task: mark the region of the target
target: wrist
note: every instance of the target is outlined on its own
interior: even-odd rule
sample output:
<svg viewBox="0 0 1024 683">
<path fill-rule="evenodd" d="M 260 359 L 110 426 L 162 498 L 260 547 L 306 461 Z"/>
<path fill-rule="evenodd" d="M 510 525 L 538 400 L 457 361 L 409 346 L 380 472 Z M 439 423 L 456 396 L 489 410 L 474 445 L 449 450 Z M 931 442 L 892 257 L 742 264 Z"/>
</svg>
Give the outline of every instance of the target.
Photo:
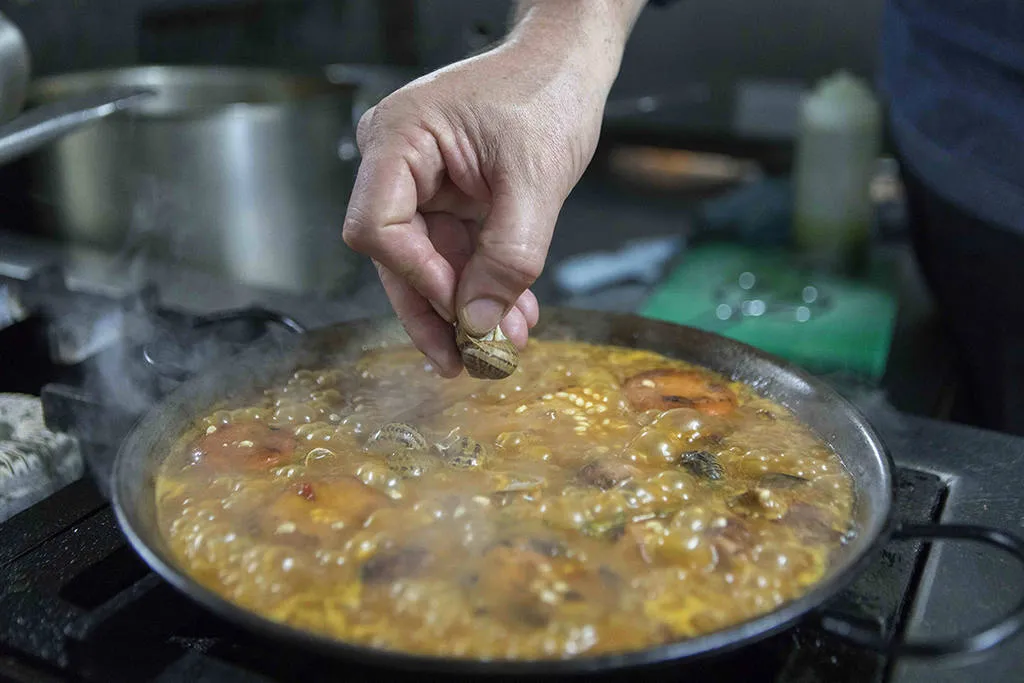
<svg viewBox="0 0 1024 683">
<path fill-rule="evenodd" d="M 521 0 L 517 5 L 514 27 L 508 37 L 507 43 L 548 62 L 561 63 L 584 74 L 598 90 L 607 91 L 617 76 L 626 42 L 639 13 L 646 4 L 646 0 Z"/>
</svg>

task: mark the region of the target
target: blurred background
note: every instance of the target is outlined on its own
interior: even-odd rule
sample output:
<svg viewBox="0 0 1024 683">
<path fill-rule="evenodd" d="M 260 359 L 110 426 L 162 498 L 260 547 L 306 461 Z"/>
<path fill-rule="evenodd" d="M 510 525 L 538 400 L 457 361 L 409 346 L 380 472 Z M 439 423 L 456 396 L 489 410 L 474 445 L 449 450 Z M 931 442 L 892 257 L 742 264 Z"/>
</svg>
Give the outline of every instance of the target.
<svg viewBox="0 0 1024 683">
<path fill-rule="evenodd" d="M 186 602 L 142 564 L 121 536 L 108 504 L 110 466 L 125 435 L 139 417 L 185 380 L 226 362 L 255 341 L 281 339 L 321 325 L 392 312 L 371 264 L 345 247 L 340 232 L 359 159 L 353 133 L 360 114 L 406 82 L 501 40 L 510 14 L 510 2 L 471 0 L 0 0 L 0 678 L 7 680 L 327 680 L 338 671 L 316 658 L 248 637 Z M 1018 490 L 1024 453 L 1019 439 L 947 423 L 977 424 L 946 329 L 914 258 L 903 179 L 891 150 L 877 89 L 883 0 L 687 0 L 642 12 L 608 103 L 596 157 L 561 212 L 545 271 L 534 288 L 543 307 L 557 305 L 635 313 L 715 331 L 782 356 L 817 374 L 853 400 L 879 430 L 896 464 L 895 519 L 913 523 L 945 521 L 1018 529 L 1024 517 Z M 880 638 L 958 634 L 1017 600 L 1013 563 L 949 544 L 929 551 L 944 565 L 923 564 L 920 543 L 888 548 L 843 601 Z M 761 681 L 961 681 L 965 674 L 853 647 L 812 628 L 797 637 L 785 632 L 750 660 Z M 982 680 L 1019 680 L 1020 644 L 1007 648 Z M 1000 324 L 1004 299 L 993 297 L 977 315 Z"/>
<path fill-rule="evenodd" d="M 21 99 L 6 117 L 22 112 L 61 129 L 45 144 L 22 130 L 24 150 L 0 149 L 0 325 L 15 329 L 46 318 L 46 349 L 3 353 L 7 390 L 40 395 L 54 368 L 69 366 L 134 333 L 124 310 L 142 310 L 149 331 L 156 311 L 195 316 L 257 307 L 313 325 L 389 311 L 371 267 L 344 247 L 339 232 L 358 160 L 353 124 L 365 109 L 407 81 L 501 39 L 512 4 L 466 0 L 86 0 L 5 0 L 0 10 L 22 36 L 28 60 L 25 80 L 6 79 L 3 102 Z M 956 367 L 911 254 L 898 167 L 888 154 L 875 85 L 882 0 L 847 3 L 689 0 L 642 14 L 608 103 L 600 147 L 590 168 L 562 212 L 546 271 L 535 288 L 542 304 L 629 311 L 714 330 L 786 356 L 850 391 L 868 392 L 911 414 L 955 419 Z M 842 196 L 815 178 L 855 189 Z M 40 370 L 23 359 L 38 354 Z"/>
</svg>

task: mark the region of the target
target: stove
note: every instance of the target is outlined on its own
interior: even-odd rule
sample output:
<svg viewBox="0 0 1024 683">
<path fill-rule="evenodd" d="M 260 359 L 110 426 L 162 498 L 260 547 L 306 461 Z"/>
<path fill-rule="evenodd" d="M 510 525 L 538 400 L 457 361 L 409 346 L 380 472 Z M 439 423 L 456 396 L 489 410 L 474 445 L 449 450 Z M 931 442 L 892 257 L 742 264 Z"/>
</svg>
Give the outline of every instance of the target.
<svg viewBox="0 0 1024 683">
<path fill-rule="evenodd" d="M 169 304 L 162 288 L 151 285 L 99 292 L 71 286 L 63 268 L 51 266 L 0 279 L 8 304 L 0 309 L 0 391 L 38 395 L 49 430 L 75 436 L 89 473 L 0 523 L 0 679 L 19 681 L 290 681 L 410 679 L 418 674 L 387 671 L 322 657 L 245 632 L 200 608 L 149 571 L 121 535 L 106 498 L 108 471 L 121 438 L 144 410 L 205 364 L 224 362 L 246 344 L 265 335 L 291 335 L 305 326 L 386 312 L 386 301 L 372 283 L 345 302 L 313 306 L 333 319 L 308 321 L 309 302 L 258 297 L 217 311 L 186 310 Z M 907 523 L 950 522 L 983 523 L 1020 532 L 1024 509 L 1016 484 L 1024 478 L 1024 440 L 898 415 L 873 396 L 853 396 L 880 431 L 898 465 L 895 515 Z M 910 542 L 891 544 L 832 606 L 886 636 L 952 634 L 994 617 L 1014 601 L 1024 583 L 1018 568 L 992 553 L 965 545 L 924 546 Z M 818 629 L 812 618 L 795 628 L 729 655 L 688 664 L 659 666 L 642 673 L 649 679 L 795 683 L 807 681 L 957 681 L 975 677 L 1017 681 L 1024 666 L 1024 642 L 1017 638 L 976 661 L 952 665 L 891 659 L 848 644 Z M 632 671 L 605 678 L 626 680 L 638 674 Z"/>
</svg>

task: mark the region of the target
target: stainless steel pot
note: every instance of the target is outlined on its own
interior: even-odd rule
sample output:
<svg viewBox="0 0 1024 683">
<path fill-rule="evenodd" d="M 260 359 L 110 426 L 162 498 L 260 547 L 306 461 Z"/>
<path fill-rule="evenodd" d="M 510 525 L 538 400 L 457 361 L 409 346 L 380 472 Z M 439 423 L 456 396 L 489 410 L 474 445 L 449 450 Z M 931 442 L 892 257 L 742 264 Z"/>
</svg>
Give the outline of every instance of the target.
<svg viewBox="0 0 1024 683">
<path fill-rule="evenodd" d="M 352 112 L 353 89 L 350 85 L 277 71 L 228 68 L 152 66 L 55 76 L 32 84 L 30 102 L 44 104 L 113 88 L 143 88 L 156 94 L 128 114 L 117 114 L 44 148 L 30 159 L 33 189 L 43 229 L 66 240 L 198 266 L 247 284 L 292 291 L 342 290 L 359 263 L 341 240 L 341 226 L 355 171 Z"/>
<path fill-rule="evenodd" d="M 0 165 L 17 159 L 62 136 L 98 120 L 130 108 L 147 98 L 151 94 L 142 88 L 117 88 L 104 91 L 87 93 L 74 98 L 54 102 L 20 115 L 26 98 L 32 62 L 22 32 L 0 12 L 0 123 Z"/>
</svg>

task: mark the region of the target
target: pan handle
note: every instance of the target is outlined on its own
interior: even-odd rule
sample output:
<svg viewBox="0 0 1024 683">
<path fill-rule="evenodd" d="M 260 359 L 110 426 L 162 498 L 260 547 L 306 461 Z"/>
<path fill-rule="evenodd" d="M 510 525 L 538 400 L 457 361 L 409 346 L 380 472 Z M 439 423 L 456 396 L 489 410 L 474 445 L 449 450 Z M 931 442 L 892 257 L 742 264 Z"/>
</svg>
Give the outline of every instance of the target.
<svg viewBox="0 0 1024 683">
<path fill-rule="evenodd" d="M 836 613 L 822 615 L 818 624 L 824 631 L 863 647 L 891 656 L 905 656 L 923 658 L 934 658 L 983 652 L 999 644 L 1021 631 L 1024 626 L 1024 596 L 1003 616 L 989 622 L 969 634 L 933 639 L 890 639 L 873 629 L 857 623 L 855 618 Z M 962 525 L 925 524 L 897 526 L 890 540 L 920 540 L 930 543 L 937 540 L 957 540 L 981 543 L 997 548 L 1012 556 L 1018 563 L 1024 566 L 1024 540 L 1004 531 L 984 526 Z"/>
</svg>

